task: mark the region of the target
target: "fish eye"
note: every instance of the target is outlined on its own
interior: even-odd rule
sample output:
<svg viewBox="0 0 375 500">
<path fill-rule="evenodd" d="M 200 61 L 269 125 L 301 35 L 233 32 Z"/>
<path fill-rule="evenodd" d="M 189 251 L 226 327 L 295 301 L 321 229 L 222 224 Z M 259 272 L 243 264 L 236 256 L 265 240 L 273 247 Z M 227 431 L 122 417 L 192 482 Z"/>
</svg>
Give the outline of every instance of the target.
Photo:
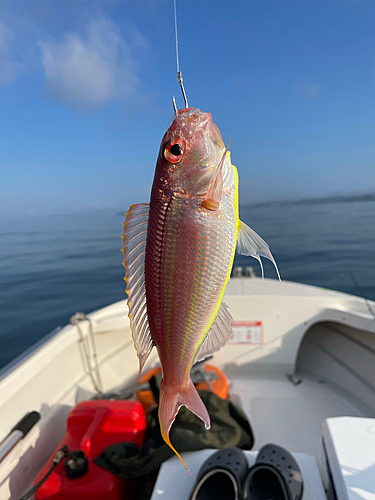
<svg viewBox="0 0 375 500">
<path fill-rule="evenodd" d="M 179 139 L 166 143 L 163 149 L 163 154 L 166 160 L 170 163 L 175 164 L 181 161 L 184 155 L 186 147 L 185 142 Z"/>
<path fill-rule="evenodd" d="M 177 143 L 177 144 L 172 145 L 169 150 L 172 155 L 177 156 L 178 156 L 182 155 L 183 151 L 182 145 Z"/>
</svg>

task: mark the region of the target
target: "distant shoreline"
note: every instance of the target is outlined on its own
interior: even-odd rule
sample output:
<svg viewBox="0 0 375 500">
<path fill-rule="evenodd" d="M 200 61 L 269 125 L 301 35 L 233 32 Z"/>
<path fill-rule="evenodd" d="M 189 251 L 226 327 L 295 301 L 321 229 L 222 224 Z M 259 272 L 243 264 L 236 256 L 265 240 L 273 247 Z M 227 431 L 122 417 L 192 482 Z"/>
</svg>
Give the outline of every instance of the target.
<svg viewBox="0 0 375 500">
<path fill-rule="evenodd" d="M 306 205 L 313 205 L 330 204 L 343 203 L 366 202 L 375 202 L 375 193 L 369 193 L 371 194 L 349 195 L 342 195 L 310 198 L 295 200 L 274 201 L 270 201 L 254 203 L 242 203 L 241 206 L 246 207 L 255 207 L 259 208 L 295 206 Z"/>
</svg>

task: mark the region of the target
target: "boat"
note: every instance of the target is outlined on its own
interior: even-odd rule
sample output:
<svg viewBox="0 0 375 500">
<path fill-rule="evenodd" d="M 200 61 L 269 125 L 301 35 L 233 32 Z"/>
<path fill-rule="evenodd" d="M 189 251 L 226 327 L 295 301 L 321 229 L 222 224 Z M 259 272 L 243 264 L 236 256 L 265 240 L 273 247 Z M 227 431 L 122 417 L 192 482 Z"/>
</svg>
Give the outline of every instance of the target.
<svg viewBox="0 0 375 500">
<path fill-rule="evenodd" d="M 277 443 L 299 458 L 305 486 L 303 499 L 335 498 L 339 500 L 375 499 L 375 302 L 348 294 L 298 283 L 256 278 L 250 271 L 246 277 L 240 269 L 235 269 L 223 298 L 234 319 L 232 336 L 228 344 L 209 361 L 225 373 L 230 383 L 230 398 L 244 410 L 251 424 L 255 437 L 254 449 L 246 453 L 250 462 L 265 443 Z M 68 326 L 56 329 L 0 371 L 0 500 L 17 500 L 29 490 L 51 454 L 64 436 L 68 414 L 77 405 L 137 385 L 138 361 L 131 334 L 126 301 L 122 300 L 90 314 L 76 313 Z M 156 482 L 153 499 L 186 499 L 200 464 L 212 449 L 183 454 L 191 470 L 191 477 L 176 456 L 163 464 Z M 154 369 L 160 364 L 154 348 L 144 370 Z M 36 415 L 26 432 L 18 430 L 17 423 Z"/>
</svg>

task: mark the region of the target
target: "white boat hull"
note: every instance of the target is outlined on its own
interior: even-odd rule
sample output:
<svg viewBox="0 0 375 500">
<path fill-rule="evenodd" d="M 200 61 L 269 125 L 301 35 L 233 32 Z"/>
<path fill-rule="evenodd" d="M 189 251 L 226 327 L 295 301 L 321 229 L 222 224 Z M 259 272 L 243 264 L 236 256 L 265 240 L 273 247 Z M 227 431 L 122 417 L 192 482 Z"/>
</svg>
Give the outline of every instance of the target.
<svg viewBox="0 0 375 500">
<path fill-rule="evenodd" d="M 257 449 L 268 441 L 280 444 L 292 451 L 310 453 L 320 462 L 322 476 L 324 472 L 321 460 L 320 425 L 328 417 L 344 415 L 375 417 L 375 321 L 368 307 L 375 309 L 375 304 L 358 297 L 304 285 L 265 279 L 233 278 L 229 284 L 224 298 L 238 326 L 256 324 L 260 333 L 255 342 L 251 335 L 242 343 L 234 343 L 244 336 L 238 335 L 214 357 L 213 363 L 225 371 L 231 382 L 231 392 L 247 413 L 255 433 Z M 25 492 L 65 432 L 66 417 L 71 408 L 80 401 L 94 397 L 99 390 L 105 392 L 135 381 L 138 373 L 138 359 L 135 353 L 125 300 L 93 313 L 76 325 L 68 325 L 41 343 L 34 351 L 3 370 L 0 375 L 0 441 L 6 437 L 17 421 L 30 411 L 35 410 L 41 412 L 41 419 L 25 438 L 21 440 L 0 465 L 0 500 L 17 499 Z M 155 349 L 147 363 L 146 369 L 159 363 Z"/>
</svg>

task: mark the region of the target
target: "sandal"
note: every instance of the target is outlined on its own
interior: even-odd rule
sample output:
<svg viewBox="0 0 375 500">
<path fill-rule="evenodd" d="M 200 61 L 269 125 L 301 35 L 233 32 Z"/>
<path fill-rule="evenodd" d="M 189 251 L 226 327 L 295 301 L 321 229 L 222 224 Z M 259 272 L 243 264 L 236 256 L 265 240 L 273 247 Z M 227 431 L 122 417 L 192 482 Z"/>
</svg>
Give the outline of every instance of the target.
<svg viewBox="0 0 375 500">
<path fill-rule="evenodd" d="M 286 449 L 274 444 L 267 444 L 260 449 L 255 463 L 249 470 L 244 485 L 244 492 L 243 496 L 244 500 L 301 500 L 303 492 L 303 478 L 299 467 L 293 456 Z"/>
<path fill-rule="evenodd" d="M 225 448 L 215 452 L 207 458 L 198 472 L 196 482 L 190 494 L 189 500 L 242 500 L 242 486 L 248 470 L 248 464 L 245 456 L 239 448 Z"/>
</svg>

